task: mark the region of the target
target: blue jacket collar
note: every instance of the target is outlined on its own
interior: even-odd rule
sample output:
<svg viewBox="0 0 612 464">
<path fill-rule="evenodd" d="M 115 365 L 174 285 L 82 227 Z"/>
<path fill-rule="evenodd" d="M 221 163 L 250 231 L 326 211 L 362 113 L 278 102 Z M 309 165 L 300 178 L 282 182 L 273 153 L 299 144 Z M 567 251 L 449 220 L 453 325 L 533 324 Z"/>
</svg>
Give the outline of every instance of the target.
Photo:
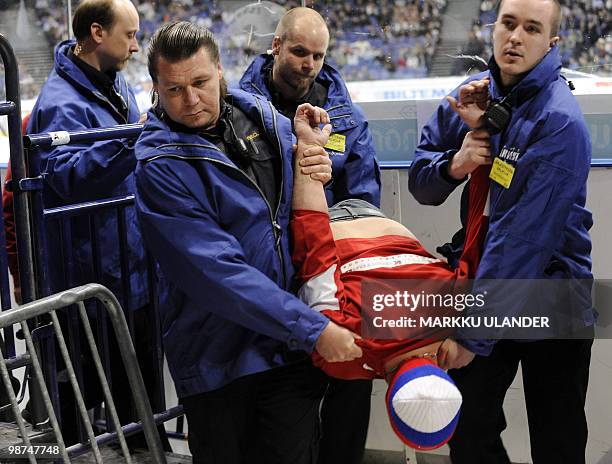
<svg viewBox="0 0 612 464">
<path fill-rule="evenodd" d="M 69 50 L 76 44 L 75 40 L 70 39 L 62 42 L 57 45 L 54 52 L 55 56 L 55 61 L 54 68 L 57 74 L 67 81 L 73 86 L 79 90 L 106 102 L 108 101 L 94 85 L 90 81 L 78 66 L 74 64 L 68 55 Z M 114 85 L 115 89 L 119 92 L 126 101 L 128 101 L 128 92 L 127 85 L 120 72 L 117 72 Z"/>
<path fill-rule="evenodd" d="M 342 78 L 337 70 L 325 62 L 316 80 L 328 88 L 328 99 L 324 109 L 330 110 L 330 116 L 344 114 L 352 111 L 352 102 L 347 88 Z M 240 81 L 240 87 L 248 92 L 263 96 L 270 101 L 272 97 L 271 94 L 265 83 L 265 75 L 263 68 L 270 64 L 273 60 L 273 55 L 261 54 L 254 59 L 245 72 Z"/>
<path fill-rule="evenodd" d="M 147 113 L 147 119 L 144 125 L 143 130 L 135 146 L 135 150 L 136 158 L 140 161 L 165 154 L 193 156 L 193 150 L 187 150 L 185 153 L 176 151 L 178 146 L 193 145 L 203 146 L 212 150 L 216 150 L 216 147 L 198 134 L 190 131 L 181 132 L 171 129 L 164 117 L 160 117 L 156 111 L 152 109 Z"/>
<path fill-rule="evenodd" d="M 135 151 L 137 159 L 141 161 L 166 154 L 185 156 L 204 156 L 202 149 L 206 149 L 206 156 L 226 162 L 230 161 L 216 146 L 204 138 L 198 132 L 188 131 L 178 131 L 172 130 L 164 119 L 159 117 L 154 110 L 150 110 L 142 132 L 136 144 Z M 261 121 L 274 144 L 277 131 L 282 139 L 283 146 L 291 146 L 292 142 L 289 122 L 284 117 L 286 128 L 276 131 L 275 121 L 278 116 L 273 114 L 269 102 L 261 98 L 238 89 L 232 89 L 229 94 L 233 98 L 233 102 L 252 120 Z M 180 152 L 176 151 L 180 145 Z"/>
<path fill-rule="evenodd" d="M 558 47 L 554 46 L 533 69 L 526 74 L 508 93 L 508 103 L 513 106 L 517 106 L 530 99 L 542 89 L 548 86 L 559 78 L 561 67 L 561 61 L 559 54 Z M 500 69 L 493 56 L 489 63 L 490 74 L 493 78 L 490 85 L 490 92 L 493 99 L 498 99 L 504 96 L 501 89 Z"/>
</svg>

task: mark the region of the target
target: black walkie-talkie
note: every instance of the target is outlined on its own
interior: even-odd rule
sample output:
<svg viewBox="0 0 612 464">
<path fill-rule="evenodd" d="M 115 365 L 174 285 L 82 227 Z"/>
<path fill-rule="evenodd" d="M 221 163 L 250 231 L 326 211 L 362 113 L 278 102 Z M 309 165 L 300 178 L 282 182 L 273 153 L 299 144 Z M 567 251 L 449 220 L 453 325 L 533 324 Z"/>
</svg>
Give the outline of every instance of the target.
<svg viewBox="0 0 612 464">
<path fill-rule="evenodd" d="M 485 126 L 490 135 L 500 133 L 506 129 L 511 119 L 512 115 L 511 109 L 507 102 L 508 95 L 499 101 L 492 101 L 488 107 L 484 114 Z"/>
</svg>

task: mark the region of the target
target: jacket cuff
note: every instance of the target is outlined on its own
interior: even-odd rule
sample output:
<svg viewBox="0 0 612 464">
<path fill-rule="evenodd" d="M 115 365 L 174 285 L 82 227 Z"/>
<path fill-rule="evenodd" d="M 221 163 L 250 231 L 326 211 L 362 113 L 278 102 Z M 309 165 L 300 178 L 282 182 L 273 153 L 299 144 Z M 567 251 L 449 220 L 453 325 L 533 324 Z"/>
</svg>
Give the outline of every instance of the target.
<svg viewBox="0 0 612 464">
<path fill-rule="evenodd" d="M 455 150 L 448 150 L 442 158 L 437 165 L 438 172 L 440 177 L 450 185 L 454 187 L 466 181 L 468 176 L 458 180 L 451 177 L 448 172 L 450 162 L 455 155 L 459 151 Z"/>
<path fill-rule="evenodd" d="M 465 348 L 477 355 L 484 356 L 489 356 L 491 353 L 496 342 L 496 340 L 491 340 L 489 339 L 485 340 L 465 339 L 457 338 L 454 340 Z"/>
<path fill-rule="evenodd" d="M 308 307 L 308 311 L 297 319 L 293 328 L 286 342 L 290 350 L 303 350 L 310 354 L 314 351 L 318 339 L 322 332 L 330 322 L 327 317 Z"/>
</svg>

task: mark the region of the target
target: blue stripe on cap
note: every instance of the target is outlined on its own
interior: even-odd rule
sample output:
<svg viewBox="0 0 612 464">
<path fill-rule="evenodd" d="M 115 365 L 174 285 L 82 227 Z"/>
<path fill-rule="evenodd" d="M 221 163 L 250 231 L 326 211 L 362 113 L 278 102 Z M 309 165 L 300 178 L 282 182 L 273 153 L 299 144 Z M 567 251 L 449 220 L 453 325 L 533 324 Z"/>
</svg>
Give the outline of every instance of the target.
<svg viewBox="0 0 612 464">
<path fill-rule="evenodd" d="M 447 381 L 453 385 L 455 384 L 445 371 L 434 365 L 422 365 L 408 369 L 395 378 L 389 388 L 392 390 L 389 392 L 387 405 L 390 417 L 397 431 L 407 440 L 416 447 L 429 448 L 437 448 L 447 441 L 452 434 L 457 424 L 460 413 L 459 410 L 447 426 L 437 432 L 429 433 L 419 432 L 408 425 L 397 415 L 393 406 L 393 398 L 402 387 L 414 379 L 432 375 L 436 376 Z"/>
</svg>

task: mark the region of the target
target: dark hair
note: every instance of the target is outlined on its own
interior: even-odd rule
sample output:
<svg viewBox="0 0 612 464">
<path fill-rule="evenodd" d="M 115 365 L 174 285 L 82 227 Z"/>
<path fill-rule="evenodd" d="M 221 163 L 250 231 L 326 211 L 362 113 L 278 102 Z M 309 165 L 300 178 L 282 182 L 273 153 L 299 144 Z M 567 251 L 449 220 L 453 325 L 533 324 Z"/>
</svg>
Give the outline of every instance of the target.
<svg viewBox="0 0 612 464">
<path fill-rule="evenodd" d="M 85 0 L 76 8 L 72 22 L 72 28 L 76 39 L 79 43 L 91 36 L 91 24 L 97 23 L 106 30 L 110 30 L 113 26 L 115 22 L 115 9 L 114 0 Z"/>
<path fill-rule="evenodd" d="M 562 14 L 560 0 L 549 0 L 552 1 L 556 9 L 556 13 L 553 16 L 551 27 L 551 31 L 550 38 L 557 36 L 559 32 Z M 498 17 L 504 0 L 499 0 L 496 10 Z"/>
<path fill-rule="evenodd" d="M 148 70 L 153 82 L 157 82 L 157 61 L 160 56 L 171 63 L 175 63 L 190 57 L 197 53 L 201 48 L 205 48 L 214 62 L 219 64 L 220 58 L 219 47 L 212 33 L 207 29 L 186 21 L 175 21 L 163 25 L 156 31 L 149 42 L 148 55 Z"/>
</svg>

